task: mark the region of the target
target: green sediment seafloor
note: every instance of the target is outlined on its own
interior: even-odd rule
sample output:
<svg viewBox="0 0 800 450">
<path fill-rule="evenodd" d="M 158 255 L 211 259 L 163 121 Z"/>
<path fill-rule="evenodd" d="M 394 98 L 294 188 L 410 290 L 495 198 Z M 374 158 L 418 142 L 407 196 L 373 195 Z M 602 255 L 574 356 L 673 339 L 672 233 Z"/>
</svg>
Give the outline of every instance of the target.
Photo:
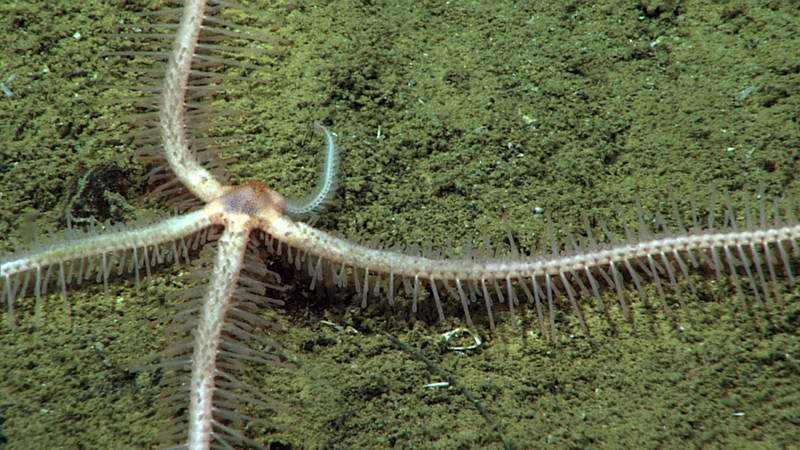
<svg viewBox="0 0 800 450">
<path fill-rule="evenodd" d="M 581 213 L 604 222 L 619 236 L 634 219 L 636 198 L 648 213 L 669 213 L 668 186 L 674 191 L 680 211 L 688 215 L 691 194 L 704 206 L 713 188 L 727 190 L 739 209 L 761 184 L 769 201 L 800 188 L 796 175 L 800 150 L 800 7 L 793 1 L 688 2 L 299 1 L 292 11 L 270 6 L 278 34 L 293 41 L 281 58 L 271 58 L 270 83 L 236 99 L 246 143 L 227 170 L 232 181 L 257 178 L 285 193 L 299 196 L 313 185 L 322 140 L 311 129 L 317 119 L 339 134 L 341 180 L 336 199 L 316 223 L 320 228 L 389 245 L 430 245 L 440 249 L 479 241 L 483 229 L 494 243 L 505 240 L 504 217 L 522 248 L 538 245 L 546 234 L 545 211 L 551 211 L 573 233 L 581 232 Z M 425 294 L 418 314 L 410 313 L 410 298 L 392 307 L 378 297 L 362 310 L 359 296 L 346 292 L 313 292 L 287 268 L 272 267 L 287 275 L 287 307 L 262 312 L 285 327 L 274 336 L 299 368 L 292 370 L 248 366 L 245 381 L 287 404 L 283 413 L 249 407 L 245 413 L 280 424 L 279 429 L 251 423 L 246 435 L 272 448 L 499 448 L 500 440 L 470 403 L 452 389 L 424 386 L 442 380 L 376 332 L 388 330 L 457 377 L 482 403 L 517 447 L 735 447 L 785 448 L 800 445 L 800 291 L 783 282 L 781 303 L 770 312 L 742 308 L 731 280 L 695 272 L 696 295 L 688 294 L 689 308 L 665 319 L 654 286 L 647 285 L 648 302 L 629 289 L 635 320 L 631 325 L 612 307 L 613 329 L 586 298 L 590 337 L 581 332 L 567 304 L 559 303 L 557 343 L 540 339 L 534 308 L 523 308 L 513 329 L 506 306 L 495 305 L 499 328 L 491 333 L 482 306 L 471 310 L 484 345 L 465 352 L 448 351 L 440 334 L 463 325 L 460 306 L 450 301 L 442 324 Z M 165 7 L 157 2 L 20 2 L 0 5 L 0 79 L 15 96 L 0 95 L 0 250 L 13 250 L 10 239 L 30 240 L 33 222 L 41 229 L 64 227 L 64 214 L 124 221 L 164 209 L 139 179 L 148 169 L 123 154 L 134 150 L 117 120 L 125 111 L 109 102 L 110 86 L 136 83 L 117 58 L 101 56 L 120 47 L 109 35 L 139 12 Z M 9 328 L 6 307 L 0 309 L 0 446 L 8 448 L 146 448 L 156 446 L 165 417 L 159 413 L 159 371 L 129 372 L 126 365 L 166 347 L 158 313 L 171 305 L 183 288 L 180 269 L 166 267 L 137 291 L 131 278 L 114 281 L 108 297 L 92 282 L 69 291 L 69 308 L 54 294 L 46 300 L 41 325 L 34 324 L 32 299 L 19 302 L 17 329 Z M 614 305 L 615 293 L 606 290 L 603 300 Z"/>
</svg>

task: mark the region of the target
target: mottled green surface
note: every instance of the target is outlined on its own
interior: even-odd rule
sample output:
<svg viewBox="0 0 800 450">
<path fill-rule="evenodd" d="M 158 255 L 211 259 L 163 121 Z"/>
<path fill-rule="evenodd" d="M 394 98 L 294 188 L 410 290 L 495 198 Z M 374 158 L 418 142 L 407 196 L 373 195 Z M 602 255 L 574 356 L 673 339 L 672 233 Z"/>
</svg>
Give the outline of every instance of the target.
<svg viewBox="0 0 800 450">
<path fill-rule="evenodd" d="M 525 249 L 546 233 L 543 211 L 550 211 L 579 233 L 581 212 L 605 221 L 616 234 L 635 217 L 634 200 L 640 198 L 645 210 L 668 213 L 667 186 L 672 184 L 682 212 L 689 212 L 689 193 L 705 202 L 713 184 L 730 191 L 737 204 L 763 182 L 768 200 L 798 189 L 797 170 L 800 151 L 800 13 L 796 2 L 594 2 L 303 1 L 290 14 L 274 8 L 281 35 L 295 40 L 275 66 L 271 84 L 238 104 L 249 113 L 240 129 L 249 141 L 229 170 L 232 179 L 258 178 L 288 194 L 301 194 L 313 183 L 321 140 L 310 131 L 316 118 L 339 133 L 342 167 L 340 192 L 317 226 L 389 244 L 432 243 L 436 249 L 477 239 L 484 228 L 494 243 L 504 240 L 504 216 Z M 287 309 L 264 312 L 287 328 L 276 335 L 299 370 L 249 367 L 247 381 L 288 404 L 290 411 L 277 414 L 252 408 L 248 413 L 287 426 L 282 432 L 254 425 L 245 432 L 266 445 L 282 443 L 297 447 L 499 448 L 498 438 L 462 395 L 423 385 L 441 380 L 375 332 L 388 329 L 456 376 L 484 405 L 518 447 L 721 446 L 796 447 L 800 433 L 800 304 L 797 290 L 784 286 L 783 306 L 755 319 L 738 305 L 732 282 L 697 274 L 689 312 L 665 320 L 652 285 L 648 308 L 632 289 L 625 294 L 635 303 L 635 327 L 623 321 L 615 308 L 616 333 L 587 306 L 592 337 L 583 336 L 566 304 L 556 314 L 561 333 L 555 345 L 539 338 L 534 310 L 526 309 L 512 330 L 506 308 L 496 306 L 499 329 L 491 334 L 480 306 L 471 311 L 485 342 L 481 349 L 463 353 L 446 351 L 439 334 L 463 324 L 459 305 L 449 303 L 447 323 L 438 323 L 427 297 L 415 319 L 405 299 L 393 310 L 380 299 L 363 311 L 352 294 L 309 294 L 303 281 L 291 282 Z M 147 169 L 132 161 L 111 159 L 132 149 L 116 121 L 123 108 L 93 103 L 110 96 L 105 86 L 135 83 L 114 58 L 99 56 L 118 47 L 103 35 L 136 12 L 159 6 L 129 2 L 6 2 L 0 8 L 0 77 L 17 96 L 0 100 L 0 249 L 10 249 L 6 235 L 25 240 L 32 220 L 60 229 L 67 204 L 76 216 L 128 220 L 158 205 L 137 180 Z M 181 287 L 175 269 L 165 268 L 138 292 L 130 279 L 115 282 L 109 299 L 92 283 L 70 291 L 71 309 L 64 308 L 58 295 L 48 299 L 42 325 L 34 326 L 32 300 L 21 301 L 18 329 L 9 330 L 5 306 L 0 311 L 0 440 L 9 448 L 152 448 L 166 419 L 158 413 L 159 373 L 130 374 L 123 365 L 163 348 L 162 330 L 153 321 Z M 360 331 L 356 334 L 322 324 L 322 319 Z"/>
</svg>

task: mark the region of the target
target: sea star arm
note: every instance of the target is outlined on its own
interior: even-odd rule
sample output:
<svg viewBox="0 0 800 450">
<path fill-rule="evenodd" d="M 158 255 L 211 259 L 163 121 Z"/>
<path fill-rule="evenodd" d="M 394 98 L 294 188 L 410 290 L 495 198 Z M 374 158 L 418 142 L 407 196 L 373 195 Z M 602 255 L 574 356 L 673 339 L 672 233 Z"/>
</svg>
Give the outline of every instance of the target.
<svg viewBox="0 0 800 450">
<path fill-rule="evenodd" d="M 227 313 L 231 306 L 231 297 L 236 286 L 249 236 L 249 228 L 240 221 L 227 221 L 224 231 L 217 245 L 217 254 L 213 271 L 209 279 L 208 290 L 203 298 L 201 315 L 195 333 L 192 361 L 187 447 L 191 449 L 200 449 L 209 448 L 213 433 L 215 380 L 218 374 L 217 361 L 222 332 Z"/>
<path fill-rule="evenodd" d="M 636 281 L 641 274 L 631 264 L 648 265 L 651 270 L 641 269 L 658 285 L 660 277 L 666 275 L 683 307 L 683 301 L 674 276 L 679 272 L 688 278 L 688 269 L 682 261 L 681 254 L 690 257 L 712 255 L 709 264 L 717 271 L 728 269 L 735 278 L 740 260 L 758 303 L 762 303 L 746 252 L 751 253 L 755 261 L 781 259 L 784 263 L 787 276 L 792 277 L 783 243 L 800 239 L 800 226 L 793 220 L 770 227 L 741 229 L 734 227 L 718 230 L 712 227 L 687 233 L 652 234 L 643 227 L 637 238 L 633 237 L 627 242 L 602 245 L 593 244 L 585 248 L 574 247 L 570 252 L 561 252 L 552 237 L 553 249 L 551 255 L 531 256 L 512 255 L 498 258 L 471 256 L 462 259 L 415 256 L 361 245 L 331 235 L 276 213 L 267 211 L 262 214 L 262 229 L 290 248 L 297 249 L 309 263 L 309 272 L 313 284 L 330 274 L 337 284 L 346 284 L 348 268 L 352 268 L 357 290 L 362 292 L 362 306 L 366 306 L 371 275 L 375 293 L 383 277 L 388 276 L 388 295 L 391 304 L 395 277 L 399 277 L 407 286 L 413 282 L 413 307 L 415 311 L 420 282 L 430 283 L 439 316 L 443 318 L 436 282 L 440 282 L 460 299 L 468 325 L 472 326 L 467 297 L 484 294 L 492 328 L 491 300 L 486 288 L 487 281 L 499 292 L 499 285 L 505 285 L 509 308 L 513 316 L 515 302 L 514 283 L 541 312 L 541 301 L 546 298 L 552 313 L 552 298 L 558 295 L 561 289 L 565 292 L 584 331 L 588 332 L 577 298 L 576 286 L 587 292 L 582 276 L 588 281 L 599 304 L 603 301 L 597 292 L 597 274 L 618 291 L 621 306 L 627 315 L 627 308 L 621 293 L 623 285 L 620 269 L 625 270 Z M 669 310 L 663 291 L 658 292 L 667 314 Z M 725 267 L 716 256 L 718 251 L 724 254 Z M 766 292 L 763 274 L 759 278 Z M 551 313 L 550 328 L 555 329 Z M 540 316 L 543 334 L 545 324 Z"/>
<path fill-rule="evenodd" d="M 46 247 L 19 254 L 15 254 L 13 258 L 0 264 L 0 277 L 6 280 L 15 275 L 29 270 L 38 269 L 51 265 L 65 262 L 76 259 L 111 253 L 118 251 L 154 245 L 179 239 L 192 234 L 210 225 L 212 221 L 204 209 L 184 215 L 170 218 L 164 221 L 141 228 L 125 230 L 102 234 L 88 234 L 80 239 L 74 239 L 57 243 Z"/>
<path fill-rule="evenodd" d="M 120 260 L 114 255 L 131 249 L 129 269 L 134 268 L 138 271 L 141 262 L 136 249 L 145 249 L 167 242 L 180 240 L 213 224 L 213 218 L 205 208 L 185 215 L 170 218 L 161 222 L 133 229 L 125 229 L 99 234 L 87 232 L 78 237 L 71 235 L 50 245 L 3 257 L 0 261 L 0 278 L 3 284 L 2 291 L 11 312 L 10 317 L 13 326 L 13 308 L 16 296 L 25 294 L 25 287 L 19 288 L 19 281 L 26 272 L 34 271 L 34 292 L 37 299 L 37 313 L 39 309 L 41 294 L 47 283 L 42 270 L 57 264 L 59 281 L 64 293 L 73 271 L 78 282 L 86 278 L 89 271 L 95 270 L 106 284 L 112 267 L 118 264 L 121 270 L 127 259 Z M 144 263 L 149 264 L 145 255 Z"/>
<path fill-rule="evenodd" d="M 336 190 L 336 180 L 339 164 L 339 157 L 333 133 L 318 122 L 315 122 L 314 126 L 323 132 L 326 140 L 326 148 L 324 160 L 315 189 L 307 196 L 301 199 L 286 198 L 285 212 L 295 218 L 299 218 L 306 217 L 319 209 L 333 198 Z"/>
<path fill-rule="evenodd" d="M 169 60 L 165 71 L 159 108 L 159 127 L 166 158 L 172 170 L 186 188 L 203 201 L 208 202 L 218 197 L 222 192 L 222 185 L 201 165 L 196 156 L 190 149 L 185 127 L 185 103 L 190 71 L 203 21 L 205 9 L 205 1 L 189 0 L 184 5 L 183 14 Z"/>
</svg>

